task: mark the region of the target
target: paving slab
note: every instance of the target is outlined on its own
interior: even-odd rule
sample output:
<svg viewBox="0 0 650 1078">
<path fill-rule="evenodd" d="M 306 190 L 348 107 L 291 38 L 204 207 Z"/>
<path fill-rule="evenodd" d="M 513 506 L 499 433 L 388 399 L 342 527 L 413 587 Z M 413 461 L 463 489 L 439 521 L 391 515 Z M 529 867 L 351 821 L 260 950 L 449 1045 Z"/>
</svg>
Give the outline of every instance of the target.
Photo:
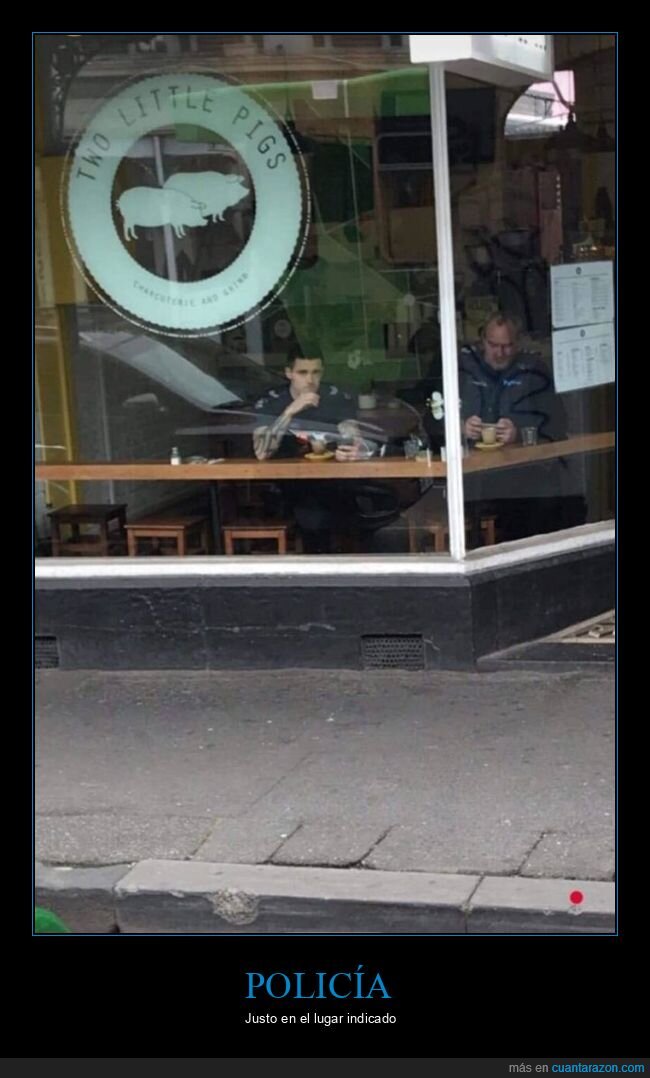
<svg viewBox="0 0 650 1078">
<path fill-rule="evenodd" d="M 217 820 L 209 835 L 193 855 L 194 860 L 231 863 L 258 864 L 271 860 L 273 856 L 300 827 L 302 821 L 290 813 L 269 817 L 251 813 L 237 818 L 225 818 Z"/>
<path fill-rule="evenodd" d="M 545 834 L 520 869 L 521 876 L 542 877 L 555 877 L 575 879 L 613 880 L 615 870 L 615 837 L 611 824 L 604 834 L 554 832 Z"/>
<path fill-rule="evenodd" d="M 97 815 L 88 814 L 72 816 L 39 816 L 36 823 L 36 857 L 47 864 L 76 865 L 103 865 L 138 861 L 150 856 L 172 859 L 190 857 L 205 839 L 212 826 L 212 819 L 165 816 L 151 816 L 101 813 Z"/>
<path fill-rule="evenodd" d="M 418 825 L 402 825 L 392 828 L 363 861 L 369 868 L 396 871 L 436 871 L 480 875 L 496 873 L 516 873 L 527 859 L 528 853 L 539 837 L 539 832 L 513 825 L 507 817 L 495 823 L 486 835 L 485 821 L 468 827 L 463 817 L 450 820 L 446 812 L 438 824 L 425 822 Z"/>
<path fill-rule="evenodd" d="M 353 817 L 349 819 L 322 819 L 315 821 L 306 821 L 281 845 L 272 858 L 273 863 L 289 865 L 351 866 L 360 864 L 386 833 L 378 829 L 376 825 L 358 821 Z"/>
</svg>

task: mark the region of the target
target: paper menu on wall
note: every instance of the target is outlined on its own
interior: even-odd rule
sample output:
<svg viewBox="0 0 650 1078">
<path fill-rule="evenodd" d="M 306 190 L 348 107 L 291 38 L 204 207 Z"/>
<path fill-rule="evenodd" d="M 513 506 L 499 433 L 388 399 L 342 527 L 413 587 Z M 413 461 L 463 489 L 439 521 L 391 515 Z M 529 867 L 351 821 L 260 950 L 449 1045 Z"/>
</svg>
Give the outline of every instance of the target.
<svg viewBox="0 0 650 1078">
<path fill-rule="evenodd" d="M 603 324 L 579 327 L 553 332 L 552 337 L 554 382 L 556 392 L 560 393 L 615 381 L 615 347 L 613 322 Z"/>
<path fill-rule="evenodd" d="M 603 323 L 613 320 L 614 310 L 613 263 L 609 261 L 599 261 L 555 266 L 551 266 L 551 292 L 552 324 L 554 329 Z"/>
</svg>

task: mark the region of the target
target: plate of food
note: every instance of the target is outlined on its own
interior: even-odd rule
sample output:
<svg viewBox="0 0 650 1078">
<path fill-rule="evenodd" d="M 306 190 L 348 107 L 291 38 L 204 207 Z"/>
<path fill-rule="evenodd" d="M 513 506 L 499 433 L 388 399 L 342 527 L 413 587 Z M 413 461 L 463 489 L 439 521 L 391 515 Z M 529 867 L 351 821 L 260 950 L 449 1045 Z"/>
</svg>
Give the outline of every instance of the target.
<svg viewBox="0 0 650 1078">
<path fill-rule="evenodd" d="M 328 460 L 333 459 L 335 454 L 331 451 L 319 452 L 321 453 L 310 452 L 304 455 L 304 459 L 311 461 L 324 461 Z"/>
</svg>

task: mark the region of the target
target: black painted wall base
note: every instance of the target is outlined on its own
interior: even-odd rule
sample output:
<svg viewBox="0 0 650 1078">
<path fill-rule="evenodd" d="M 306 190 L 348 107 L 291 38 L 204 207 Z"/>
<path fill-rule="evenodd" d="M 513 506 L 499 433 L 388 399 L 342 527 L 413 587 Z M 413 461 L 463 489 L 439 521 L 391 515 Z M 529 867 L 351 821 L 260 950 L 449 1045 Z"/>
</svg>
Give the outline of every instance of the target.
<svg viewBox="0 0 650 1078">
<path fill-rule="evenodd" d="M 330 576 L 306 584 L 303 578 L 270 583 L 262 580 L 203 577 L 182 580 L 112 581 L 100 585 L 82 581 L 43 581 L 36 590 L 36 634 L 57 639 L 61 669 L 202 669 L 363 668 L 362 637 L 423 637 L 423 667 L 433 669 L 472 669 L 481 656 L 543 636 L 611 609 L 615 600 L 615 557 L 613 544 L 503 568 L 459 576 L 417 576 L 369 579 Z"/>
</svg>

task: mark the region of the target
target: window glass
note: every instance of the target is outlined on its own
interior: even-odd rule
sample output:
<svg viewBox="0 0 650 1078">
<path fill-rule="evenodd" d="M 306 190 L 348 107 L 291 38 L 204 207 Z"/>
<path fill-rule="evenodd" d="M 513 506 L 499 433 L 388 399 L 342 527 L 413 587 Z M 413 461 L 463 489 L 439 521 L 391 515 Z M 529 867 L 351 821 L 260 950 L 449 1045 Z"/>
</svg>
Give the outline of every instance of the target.
<svg viewBox="0 0 650 1078">
<path fill-rule="evenodd" d="M 36 459 L 39 466 L 35 512 L 39 555 L 102 552 L 101 506 L 125 505 L 126 531 L 117 517 L 110 554 L 128 554 L 129 527 L 148 520 L 198 518 L 207 522 L 207 542 L 199 531 L 189 537 L 200 553 L 286 551 L 357 554 L 447 553 L 446 464 L 428 70 L 409 63 L 406 34 L 38 35 L 36 73 Z M 614 260 L 614 153 L 597 140 L 601 123 L 612 133 L 613 71 L 608 36 L 580 55 L 570 34 L 557 36 L 557 81 L 591 150 L 563 128 L 529 140 L 512 127 L 523 94 L 453 76 L 446 78 L 462 420 L 484 409 L 476 395 L 485 372 L 483 328 L 502 369 L 530 355 L 547 379 L 553 415 L 541 425 L 537 407 L 518 412 L 516 450 L 528 455 L 513 461 L 464 434 L 467 537 L 469 548 L 512 538 L 512 519 L 523 536 L 613 514 L 613 383 L 593 380 L 594 360 L 564 347 L 564 381 L 557 392 L 550 300 L 553 268 Z M 183 552 L 156 534 L 138 537 L 137 554 Z M 89 507 L 81 532 L 67 522 L 54 550 L 53 536 L 70 506 Z M 500 422 L 500 398 L 490 383 L 485 421 Z M 537 428 L 537 446 L 521 445 L 522 427 Z M 594 435 L 604 442 L 577 445 L 574 438 Z M 575 93 L 569 96 L 563 69 L 573 75 Z M 562 439 L 565 453 L 543 450 Z M 494 312 L 507 316 L 505 323 L 487 323 Z M 596 336 L 591 350 L 607 348 Z"/>
<path fill-rule="evenodd" d="M 462 282 L 457 297 L 461 339 L 460 386 L 466 454 L 464 484 L 467 516 L 473 545 L 481 542 L 492 518 L 497 543 L 614 517 L 614 372 L 615 142 L 605 129 L 614 130 L 614 43 L 611 35 L 556 35 L 556 60 L 570 69 L 558 71 L 554 84 L 532 86 L 513 103 L 513 90 L 496 90 L 496 113 L 505 120 L 504 137 L 496 139 L 491 160 L 451 165 L 456 270 Z M 525 104 L 542 100 L 549 102 L 548 123 L 520 124 Z M 472 93 L 472 84 L 466 79 L 465 92 Z"/>
</svg>

